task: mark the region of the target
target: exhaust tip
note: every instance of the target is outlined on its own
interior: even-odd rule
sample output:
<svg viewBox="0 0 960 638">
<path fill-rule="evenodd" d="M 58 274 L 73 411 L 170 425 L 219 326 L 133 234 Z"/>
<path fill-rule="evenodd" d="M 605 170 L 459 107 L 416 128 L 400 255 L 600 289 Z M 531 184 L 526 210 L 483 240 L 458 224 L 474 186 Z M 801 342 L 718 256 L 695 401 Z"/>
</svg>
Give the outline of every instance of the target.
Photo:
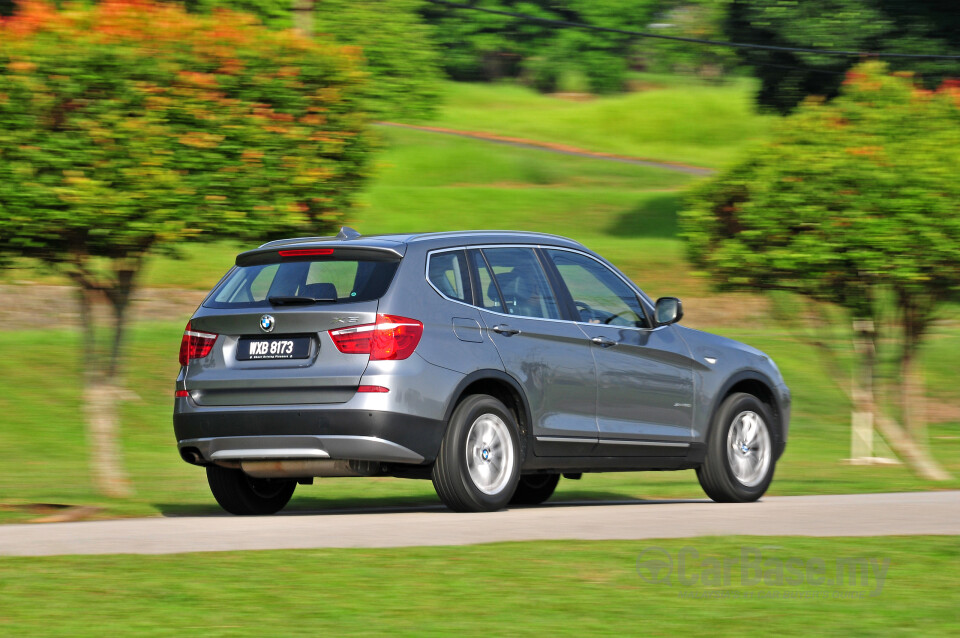
<svg viewBox="0 0 960 638">
<path fill-rule="evenodd" d="M 204 464 L 203 458 L 199 452 L 199 450 L 195 448 L 184 448 L 179 450 L 181 458 L 186 462 L 191 464 L 198 465 Z"/>
</svg>

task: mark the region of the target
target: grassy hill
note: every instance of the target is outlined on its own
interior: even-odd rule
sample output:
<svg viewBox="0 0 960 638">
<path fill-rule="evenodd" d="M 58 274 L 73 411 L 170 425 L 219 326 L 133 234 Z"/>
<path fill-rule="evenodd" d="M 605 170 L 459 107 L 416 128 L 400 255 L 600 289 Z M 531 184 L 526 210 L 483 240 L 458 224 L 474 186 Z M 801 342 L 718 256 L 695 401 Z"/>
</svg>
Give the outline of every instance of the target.
<svg viewBox="0 0 960 638">
<path fill-rule="evenodd" d="M 492 87 L 486 84 L 448 83 L 445 88 L 445 107 L 431 125 L 461 130 L 486 132 L 570 145 L 590 150 L 710 167 L 721 167 L 756 140 L 762 139 L 776 118 L 755 113 L 753 105 L 754 81 L 749 78 L 730 79 L 724 84 L 708 84 L 689 77 L 641 74 L 636 82 L 645 89 L 624 95 L 567 99 L 540 94 L 525 87 L 508 84 Z"/>
</svg>

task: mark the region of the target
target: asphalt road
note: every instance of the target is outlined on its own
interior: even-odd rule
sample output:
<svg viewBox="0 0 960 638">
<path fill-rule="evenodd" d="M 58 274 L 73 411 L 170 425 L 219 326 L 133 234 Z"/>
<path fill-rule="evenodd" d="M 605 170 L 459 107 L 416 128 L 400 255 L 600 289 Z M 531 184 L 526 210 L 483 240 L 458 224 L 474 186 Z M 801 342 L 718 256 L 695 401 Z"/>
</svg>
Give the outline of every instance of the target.
<svg viewBox="0 0 960 638">
<path fill-rule="evenodd" d="M 960 491 L 910 493 L 782 497 L 771 497 L 754 504 L 717 504 L 706 501 L 638 501 L 582 503 L 562 503 L 483 514 L 455 514 L 440 507 L 419 509 L 302 513 L 264 517 L 215 516 L 131 519 L 68 523 L 0 525 L 0 555 L 34 556 L 72 554 L 162 554 L 187 552 L 344 547 L 388 547 L 473 544 L 504 541 L 581 539 L 586 540 L 676 538 L 712 535 L 874 536 L 879 535 L 960 534 Z"/>
</svg>

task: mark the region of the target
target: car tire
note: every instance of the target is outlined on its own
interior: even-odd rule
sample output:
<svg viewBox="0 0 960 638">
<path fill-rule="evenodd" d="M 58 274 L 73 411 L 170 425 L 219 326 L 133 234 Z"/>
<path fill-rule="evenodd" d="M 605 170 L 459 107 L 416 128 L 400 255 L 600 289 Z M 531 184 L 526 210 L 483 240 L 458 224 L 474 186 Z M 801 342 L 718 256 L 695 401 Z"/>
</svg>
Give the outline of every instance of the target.
<svg viewBox="0 0 960 638">
<path fill-rule="evenodd" d="M 551 497 L 555 490 L 560 478 L 560 474 L 533 474 L 531 475 L 521 476 L 513 496 L 510 501 L 510 504 L 521 505 L 537 505 L 543 503 Z"/>
<path fill-rule="evenodd" d="M 276 479 L 260 479 L 251 477 L 240 470 L 212 465 L 206 468 L 208 483 L 214 498 L 225 511 L 235 515 L 267 515 L 277 513 L 289 502 L 296 487 L 296 482 L 292 480 Z"/>
<path fill-rule="evenodd" d="M 433 484 L 440 499 L 449 508 L 458 512 L 475 512 L 500 510 L 509 503 L 519 481 L 520 451 L 517 425 L 513 415 L 502 402 L 488 395 L 471 395 L 462 401 L 453 412 L 432 471 Z"/>
<path fill-rule="evenodd" d="M 735 393 L 726 398 L 715 415 L 708 438 L 704 463 L 696 470 L 699 481 L 705 493 L 715 502 L 750 502 L 758 500 L 766 491 L 773 477 L 775 466 L 775 443 L 774 422 L 769 407 L 755 396 L 745 393 Z"/>
</svg>

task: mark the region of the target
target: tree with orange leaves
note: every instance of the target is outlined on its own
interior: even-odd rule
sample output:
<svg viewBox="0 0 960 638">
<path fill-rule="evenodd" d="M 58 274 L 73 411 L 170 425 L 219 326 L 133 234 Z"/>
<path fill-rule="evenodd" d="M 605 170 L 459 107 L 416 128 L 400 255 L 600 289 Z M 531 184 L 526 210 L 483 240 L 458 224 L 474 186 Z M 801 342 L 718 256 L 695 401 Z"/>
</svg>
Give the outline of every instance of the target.
<svg viewBox="0 0 960 638">
<path fill-rule="evenodd" d="M 322 232 L 343 218 L 366 175 L 371 144 L 359 105 L 365 80 L 355 50 L 264 28 L 243 14 L 221 11 L 212 16 L 189 15 L 177 6 L 145 0 L 110 0 L 91 6 L 71 5 L 60 11 L 47 2 L 19 2 L 15 16 L 0 18 L 0 258 L 34 257 L 72 279 L 79 293 L 84 339 L 85 396 L 96 484 L 105 495 L 128 493 L 118 449 L 117 399 L 121 394 L 120 366 L 127 310 L 147 255 L 174 251 L 181 243 L 227 237 L 260 241 L 273 236 Z M 102 344 L 91 307 L 99 297 L 109 302 L 113 319 L 108 339 Z"/>
</svg>

